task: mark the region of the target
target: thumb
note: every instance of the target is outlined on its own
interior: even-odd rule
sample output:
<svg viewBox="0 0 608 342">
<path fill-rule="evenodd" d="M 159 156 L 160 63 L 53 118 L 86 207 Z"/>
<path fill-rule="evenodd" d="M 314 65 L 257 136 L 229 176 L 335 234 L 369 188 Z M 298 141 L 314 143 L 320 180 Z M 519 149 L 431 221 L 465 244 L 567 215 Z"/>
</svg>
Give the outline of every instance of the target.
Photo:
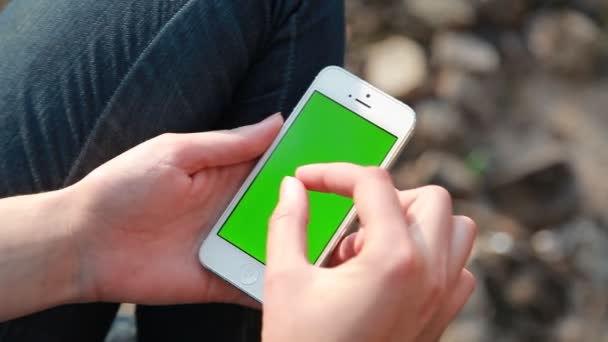
<svg viewBox="0 0 608 342">
<path fill-rule="evenodd" d="M 307 244 L 306 240 L 307 236 L 308 212 L 308 200 L 306 190 L 302 183 L 294 177 L 285 177 L 281 185 L 279 202 L 270 220 L 268 236 L 266 261 L 268 269 L 284 268 L 291 268 L 298 264 L 307 264 Z"/>
<path fill-rule="evenodd" d="M 283 123 L 281 115 L 277 113 L 258 123 L 230 130 L 183 134 L 169 135 L 171 152 L 167 161 L 191 174 L 195 173 L 205 168 L 237 164 L 255 159 L 264 153 L 278 133 Z"/>
</svg>

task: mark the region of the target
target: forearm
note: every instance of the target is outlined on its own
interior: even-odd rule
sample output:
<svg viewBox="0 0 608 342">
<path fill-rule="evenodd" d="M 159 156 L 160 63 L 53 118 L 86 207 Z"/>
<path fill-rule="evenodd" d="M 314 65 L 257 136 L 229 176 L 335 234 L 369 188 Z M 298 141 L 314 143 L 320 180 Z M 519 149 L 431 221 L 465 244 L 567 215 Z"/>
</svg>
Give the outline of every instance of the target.
<svg viewBox="0 0 608 342">
<path fill-rule="evenodd" d="M 53 306 L 72 301 L 77 297 L 76 280 L 76 252 L 72 246 L 73 224 L 76 220 L 71 215 L 68 190 L 40 194 L 1 199 L 0 206 L 0 321 L 6 320 Z"/>
</svg>

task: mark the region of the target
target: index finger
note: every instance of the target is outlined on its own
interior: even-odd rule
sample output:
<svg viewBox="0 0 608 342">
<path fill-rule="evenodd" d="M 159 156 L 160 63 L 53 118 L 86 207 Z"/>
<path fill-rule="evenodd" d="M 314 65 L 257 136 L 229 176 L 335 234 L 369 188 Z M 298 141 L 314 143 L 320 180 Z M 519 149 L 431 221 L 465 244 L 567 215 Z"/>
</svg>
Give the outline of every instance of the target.
<svg viewBox="0 0 608 342">
<path fill-rule="evenodd" d="M 328 164 L 317 164 L 300 167 L 296 172 L 296 176 L 309 190 L 333 193 L 353 198 L 361 222 L 366 228 L 366 235 L 364 247 L 368 246 L 376 248 L 380 248 L 384 251 L 391 251 L 397 244 L 410 243 L 412 239 L 407 229 L 398 197 L 388 172 L 374 167 L 364 167 L 346 163 L 332 163 Z"/>
</svg>

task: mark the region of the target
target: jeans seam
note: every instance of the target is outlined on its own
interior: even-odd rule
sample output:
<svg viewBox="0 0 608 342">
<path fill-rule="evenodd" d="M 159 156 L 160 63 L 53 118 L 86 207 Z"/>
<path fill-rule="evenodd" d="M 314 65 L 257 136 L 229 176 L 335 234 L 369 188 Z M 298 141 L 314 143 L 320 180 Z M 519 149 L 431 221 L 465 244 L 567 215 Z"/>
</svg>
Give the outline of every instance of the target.
<svg viewBox="0 0 608 342">
<path fill-rule="evenodd" d="M 150 49 L 158 39 L 158 38 L 173 21 L 181 14 L 183 10 L 191 4 L 194 0 L 188 0 L 158 31 L 155 35 L 141 52 L 137 58 L 129 68 L 106 103 L 100 115 L 97 119 L 93 127 L 88 135 L 84 144 L 73 163 L 62 187 L 68 186 L 71 180 L 74 176 L 78 165 L 82 162 L 83 156 L 85 152 L 88 148 L 95 133 L 101 124 L 109 114 L 108 111 L 109 106 L 114 100 L 118 92 L 123 86 L 125 82 L 132 74 L 135 68 L 147 54 Z"/>
<path fill-rule="evenodd" d="M 283 92 L 280 97 L 279 102 L 279 108 L 283 111 L 287 110 L 284 108 L 292 79 L 294 61 L 295 57 L 295 50 L 296 44 L 298 19 L 297 12 L 295 12 L 289 25 L 289 44 L 287 60 L 285 71 L 285 74 Z M 290 114 L 288 113 L 282 113 L 285 114 Z"/>
</svg>

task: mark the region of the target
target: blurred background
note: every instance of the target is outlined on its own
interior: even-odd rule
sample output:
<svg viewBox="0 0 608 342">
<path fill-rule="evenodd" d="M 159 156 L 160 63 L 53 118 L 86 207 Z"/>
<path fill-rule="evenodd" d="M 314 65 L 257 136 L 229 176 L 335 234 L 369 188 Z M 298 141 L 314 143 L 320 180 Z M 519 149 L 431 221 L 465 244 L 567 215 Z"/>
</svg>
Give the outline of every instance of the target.
<svg viewBox="0 0 608 342">
<path fill-rule="evenodd" d="M 415 108 L 418 115 L 418 125 L 415 136 L 393 172 L 396 183 L 401 189 L 434 183 L 446 187 L 455 198 L 455 212 L 475 218 L 479 226 L 479 236 L 470 265 L 479 282 L 473 298 L 443 338 L 443 342 L 512 341 L 608 341 L 608 155 L 608 0 L 346 0 L 348 41 L 347 68 Z M 131 318 L 132 306 L 124 306 L 107 341 L 127 341 L 135 333 Z M 0 0 L 0 10 L 9 1 Z"/>
<path fill-rule="evenodd" d="M 547 1 L 517 0 L 347 0 L 348 39 L 347 68 L 415 108 L 419 119 L 415 136 L 393 172 L 396 183 L 401 189 L 434 183 L 446 187 L 456 199 L 455 211 L 475 218 L 479 226 L 479 235 L 470 265 L 478 280 L 478 286 L 471 301 L 444 337 L 443 342 L 462 341 L 608 341 L 608 86 L 608 0 Z"/>
</svg>

